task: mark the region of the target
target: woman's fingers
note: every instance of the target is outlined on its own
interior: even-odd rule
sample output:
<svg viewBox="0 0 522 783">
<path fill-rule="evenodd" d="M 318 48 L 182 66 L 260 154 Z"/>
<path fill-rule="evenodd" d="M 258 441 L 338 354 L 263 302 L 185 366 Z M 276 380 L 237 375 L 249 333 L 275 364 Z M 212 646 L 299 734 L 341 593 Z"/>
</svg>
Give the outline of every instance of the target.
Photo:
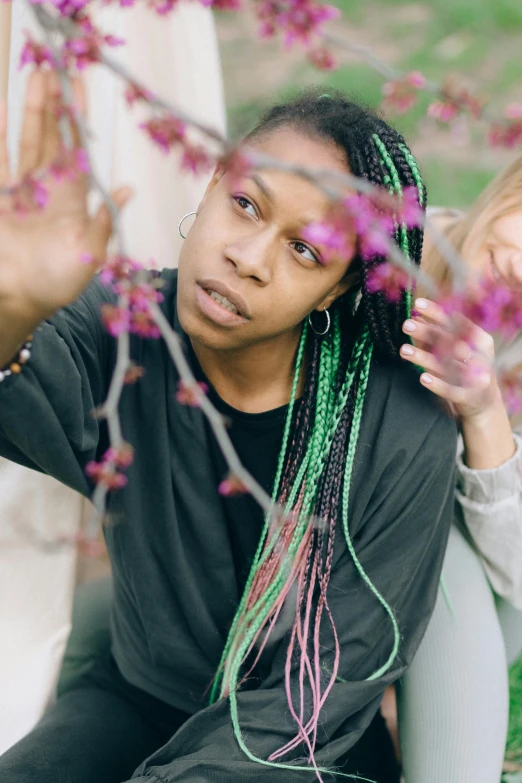
<svg viewBox="0 0 522 783">
<path fill-rule="evenodd" d="M 59 151 L 62 144 L 61 140 L 59 110 L 61 100 L 61 92 L 59 78 L 56 72 L 52 71 L 46 74 L 46 104 L 44 122 L 44 132 L 42 162 L 44 166 L 48 166 L 56 160 Z"/>
<path fill-rule="evenodd" d="M 84 80 L 78 77 L 74 77 L 72 80 L 73 95 L 75 111 L 75 117 L 80 117 L 85 123 L 87 120 L 88 109 L 87 104 L 87 98 Z M 76 120 L 72 124 L 73 143 L 76 148 L 81 148 L 83 147 L 81 135 Z"/>
<path fill-rule="evenodd" d="M 414 303 L 414 309 L 424 318 L 428 319 L 434 323 L 440 325 L 448 324 L 448 317 L 444 310 L 441 307 L 431 300 L 424 298 L 417 298 Z"/>
<path fill-rule="evenodd" d="M 465 404 L 468 394 L 467 389 L 462 387 L 453 385 L 431 373 L 423 372 L 420 377 L 420 383 L 438 396 L 453 404 L 457 408 Z"/>
<path fill-rule="evenodd" d="M 444 374 L 444 368 L 440 361 L 430 352 L 409 344 L 404 344 L 400 350 L 401 356 L 408 361 L 423 368 L 424 370 L 441 375 Z"/>
<path fill-rule="evenodd" d="M 46 75 L 38 70 L 34 70 L 28 79 L 19 145 L 19 155 L 18 172 L 20 178 L 40 165 L 42 154 L 42 142 L 46 96 Z"/>
<path fill-rule="evenodd" d="M 7 147 L 7 111 L 5 102 L 0 99 L 0 187 L 7 187 L 10 183 L 10 174 L 9 161 Z"/>
</svg>

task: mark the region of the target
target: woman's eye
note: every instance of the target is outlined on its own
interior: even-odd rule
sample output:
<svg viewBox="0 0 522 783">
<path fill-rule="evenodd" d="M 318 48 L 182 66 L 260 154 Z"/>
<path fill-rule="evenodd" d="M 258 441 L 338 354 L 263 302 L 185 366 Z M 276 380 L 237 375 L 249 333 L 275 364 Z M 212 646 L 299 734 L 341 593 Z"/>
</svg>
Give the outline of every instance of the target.
<svg viewBox="0 0 522 783">
<path fill-rule="evenodd" d="M 292 244 L 297 253 L 301 255 L 308 260 L 315 261 L 313 262 L 319 263 L 319 259 L 315 253 L 313 253 L 309 247 L 303 243 L 295 240 Z"/>
<path fill-rule="evenodd" d="M 246 197 L 242 196 L 237 196 L 233 196 L 234 201 L 239 205 L 241 209 L 254 217 L 257 217 L 257 213 L 255 208 L 253 204 Z"/>
</svg>

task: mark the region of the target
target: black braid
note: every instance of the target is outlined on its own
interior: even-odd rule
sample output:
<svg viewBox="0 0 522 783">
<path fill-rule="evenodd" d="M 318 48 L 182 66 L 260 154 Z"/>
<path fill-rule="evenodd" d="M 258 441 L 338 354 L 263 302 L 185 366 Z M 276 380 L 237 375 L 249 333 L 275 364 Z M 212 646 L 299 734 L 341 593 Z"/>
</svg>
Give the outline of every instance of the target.
<svg viewBox="0 0 522 783">
<path fill-rule="evenodd" d="M 315 90 L 310 90 L 287 103 L 274 106 L 245 140 L 247 144 L 283 127 L 292 127 L 310 137 L 334 144 L 343 154 L 352 173 L 388 190 L 392 184 L 397 188 L 416 186 L 416 180 L 406 157 L 409 151 L 402 136 L 372 111 L 348 100 L 339 92 L 324 97 Z M 350 270 L 360 271 L 360 285 L 339 298 L 332 307 L 339 315 L 341 327 L 341 353 L 337 377 L 337 392 L 341 388 L 351 356 L 354 342 L 364 326 L 368 328 L 374 347 L 374 353 L 396 361 L 403 339 L 401 325 L 407 314 L 406 297 L 399 303 L 391 303 L 382 292 L 369 292 L 367 285 L 370 271 L 387 260 L 383 256 L 367 261 L 357 256 L 351 261 Z M 333 529 L 340 510 L 343 478 L 359 380 L 357 375 L 334 436 L 328 459 L 320 478 L 315 513 L 329 525 L 331 531 L 316 530 L 312 538 L 312 552 L 319 551 L 323 565 L 332 555 Z M 313 430 L 319 377 L 321 338 L 309 330 L 307 345 L 308 368 L 303 398 L 296 407 L 293 431 L 286 456 L 279 496 L 284 503 L 294 482 L 303 459 Z M 423 229 L 411 229 L 406 234 L 409 255 L 412 262 L 419 265 L 421 259 Z M 385 147 L 385 157 L 374 140 L 376 135 Z M 419 195 L 419 203 L 424 207 L 426 203 L 425 189 Z M 396 240 L 401 236 L 399 227 Z"/>
</svg>

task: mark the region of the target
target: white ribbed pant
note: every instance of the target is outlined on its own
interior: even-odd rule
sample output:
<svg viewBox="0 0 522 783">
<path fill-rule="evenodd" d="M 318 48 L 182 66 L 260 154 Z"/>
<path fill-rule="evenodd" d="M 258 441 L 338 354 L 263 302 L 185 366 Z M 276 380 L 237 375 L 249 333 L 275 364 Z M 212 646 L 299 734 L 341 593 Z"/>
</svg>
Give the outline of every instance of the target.
<svg viewBox="0 0 522 783">
<path fill-rule="evenodd" d="M 440 589 L 434 613 L 418 652 L 409 670 L 397 687 L 399 725 L 405 783 L 499 783 L 506 742 L 509 697 L 507 664 L 516 659 L 522 649 L 522 614 L 500 599 L 496 603 L 479 558 L 457 527 L 452 526 L 443 569 L 443 578 L 449 597 L 449 603 Z"/>
</svg>

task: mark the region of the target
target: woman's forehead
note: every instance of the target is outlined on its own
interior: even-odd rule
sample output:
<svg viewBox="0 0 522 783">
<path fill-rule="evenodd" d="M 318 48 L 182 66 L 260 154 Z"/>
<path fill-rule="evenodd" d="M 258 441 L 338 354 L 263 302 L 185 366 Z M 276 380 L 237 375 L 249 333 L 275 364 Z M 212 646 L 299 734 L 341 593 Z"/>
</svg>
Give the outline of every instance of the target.
<svg viewBox="0 0 522 783">
<path fill-rule="evenodd" d="M 249 146 L 273 157 L 301 167 L 305 166 L 311 169 L 331 169 L 337 173 L 348 173 L 349 169 L 346 160 L 346 153 L 337 146 L 333 140 L 324 139 L 306 134 L 305 132 L 291 126 L 284 126 L 254 139 Z"/>
<path fill-rule="evenodd" d="M 514 248 L 522 252 L 522 209 L 521 209 L 498 218 L 493 225 L 492 232 L 493 239 L 500 243 Z"/>
<path fill-rule="evenodd" d="M 317 184 L 296 173 L 275 168 L 264 168 L 254 172 L 246 178 L 251 181 L 265 200 L 277 211 L 286 213 L 303 225 L 322 219 L 331 205 L 331 196 Z M 284 163 L 301 167 L 305 166 L 311 170 L 333 171 L 338 174 L 348 174 L 349 169 L 342 159 L 342 153 L 333 142 L 313 139 L 296 130 L 284 128 L 273 132 L 256 142 L 255 147 L 265 154 Z M 339 188 L 339 196 L 344 192 Z"/>
</svg>

